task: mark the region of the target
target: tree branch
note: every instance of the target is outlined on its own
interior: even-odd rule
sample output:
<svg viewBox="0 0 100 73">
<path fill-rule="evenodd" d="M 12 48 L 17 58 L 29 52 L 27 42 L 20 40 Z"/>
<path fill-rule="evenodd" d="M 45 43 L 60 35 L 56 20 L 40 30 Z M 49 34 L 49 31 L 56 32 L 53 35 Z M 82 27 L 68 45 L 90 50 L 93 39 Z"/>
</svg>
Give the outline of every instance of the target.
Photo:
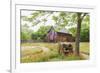
<svg viewBox="0 0 100 73">
<path fill-rule="evenodd" d="M 88 13 L 86 13 L 85 12 L 81 18 L 82 21 L 83 19 L 87 14 Z"/>
</svg>

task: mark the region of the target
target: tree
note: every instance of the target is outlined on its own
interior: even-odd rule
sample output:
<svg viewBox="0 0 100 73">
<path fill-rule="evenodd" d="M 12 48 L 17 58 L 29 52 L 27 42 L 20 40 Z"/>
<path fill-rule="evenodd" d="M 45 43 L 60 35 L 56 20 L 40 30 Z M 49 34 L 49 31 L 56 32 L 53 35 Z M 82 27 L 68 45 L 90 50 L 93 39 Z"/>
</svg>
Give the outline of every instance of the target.
<svg viewBox="0 0 100 73">
<path fill-rule="evenodd" d="M 89 27 L 90 21 L 89 23 L 90 19 L 88 13 L 83 19 L 81 25 L 82 29 L 81 27 L 80 36 L 80 41 L 83 42 L 89 42 L 89 29 L 90 31 Z M 76 27 L 77 29 L 76 25 L 74 24 L 72 25 L 75 25 L 75 27 L 70 28 L 69 31 L 75 38 L 76 36 Z"/>
<path fill-rule="evenodd" d="M 82 30 L 81 28 L 80 37 L 80 41 L 83 42 L 89 42 L 89 31 L 90 33 L 89 28 L 83 28 Z"/>
<path fill-rule="evenodd" d="M 32 30 L 28 28 L 30 27 L 26 24 L 23 24 L 21 28 L 21 40 L 26 41 L 31 39 Z"/>
<path fill-rule="evenodd" d="M 81 25 L 83 19 L 86 15 L 88 13 L 77 13 L 77 30 L 76 34 L 75 47 L 75 55 L 79 56 L 80 54 L 80 48 L 79 50 L 80 46 L 80 37 Z"/>
</svg>

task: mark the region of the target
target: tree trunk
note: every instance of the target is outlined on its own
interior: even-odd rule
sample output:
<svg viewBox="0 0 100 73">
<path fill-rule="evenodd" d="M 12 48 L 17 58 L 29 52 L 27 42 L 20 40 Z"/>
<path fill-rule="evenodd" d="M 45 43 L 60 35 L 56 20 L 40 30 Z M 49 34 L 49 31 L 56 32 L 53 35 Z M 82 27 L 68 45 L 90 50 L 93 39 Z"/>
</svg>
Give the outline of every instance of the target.
<svg viewBox="0 0 100 73">
<path fill-rule="evenodd" d="M 80 55 L 80 37 L 81 25 L 82 19 L 81 18 L 81 14 L 83 13 L 77 13 L 77 29 L 75 42 L 75 55 L 78 56 Z"/>
</svg>

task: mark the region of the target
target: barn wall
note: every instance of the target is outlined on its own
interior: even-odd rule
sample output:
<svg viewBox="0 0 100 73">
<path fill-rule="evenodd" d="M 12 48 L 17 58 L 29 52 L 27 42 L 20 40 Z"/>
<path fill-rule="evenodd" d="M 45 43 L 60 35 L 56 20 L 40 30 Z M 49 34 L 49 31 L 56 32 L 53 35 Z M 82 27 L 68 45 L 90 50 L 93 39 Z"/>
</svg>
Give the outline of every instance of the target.
<svg viewBox="0 0 100 73">
<path fill-rule="evenodd" d="M 57 34 L 53 36 L 53 39 L 50 38 L 52 34 L 50 33 L 53 31 L 51 31 L 49 32 L 48 33 L 45 38 L 45 41 L 50 42 L 73 42 L 74 41 L 74 37 L 70 34 L 63 33 L 55 32 L 53 32 Z"/>
<path fill-rule="evenodd" d="M 74 37 L 72 35 L 66 34 L 59 34 L 58 33 L 57 38 L 56 40 L 60 42 L 60 41 L 63 42 L 73 42 L 74 41 Z"/>
</svg>

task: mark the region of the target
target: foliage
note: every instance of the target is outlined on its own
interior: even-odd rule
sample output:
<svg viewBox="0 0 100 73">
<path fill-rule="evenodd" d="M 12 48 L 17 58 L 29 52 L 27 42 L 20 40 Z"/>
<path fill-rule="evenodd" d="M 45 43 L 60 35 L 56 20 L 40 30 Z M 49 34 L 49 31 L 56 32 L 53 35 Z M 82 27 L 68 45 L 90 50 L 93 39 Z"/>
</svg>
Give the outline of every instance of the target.
<svg viewBox="0 0 100 73">
<path fill-rule="evenodd" d="M 89 39 L 89 29 L 87 28 L 85 28 L 81 30 L 80 39 L 80 41 L 84 42 L 87 41 L 88 43 Z"/>
<path fill-rule="evenodd" d="M 47 34 L 48 30 L 51 26 L 41 26 L 38 30 L 38 31 L 32 33 L 31 38 L 34 40 L 41 40 L 45 39 L 45 35 Z"/>
<path fill-rule="evenodd" d="M 85 16 L 85 17 L 82 22 L 80 35 L 80 41 L 84 42 L 88 42 L 89 40 L 89 31 L 90 33 L 89 24 L 90 24 L 89 19 L 89 15 Z M 70 28 L 69 30 L 71 34 L 75 37 L 76 37 L 76 29 L 77 31 L 76 27 L 72 27 L 74 28 Z"/>
<path fill-rule="evenodd" d="M 22 26 L 21 35 L 21 39 L 23 40 L 27 40 L 31 39 L 36 40 L 43 40 L 45 35 L 49 29 L 52 24 L 48 25 L 46 25 L 49 20 L 53 21 L 54 23 L 54 25 L 52 26 L 56 27 L 55 30 L 57 31 L 62 30 L 60 29 L 67 27 L 71 27 L 67 29 L 68 28 L 66 28 L 75 38 L 76 36 L 76 32 L 77 28 L 76 30 L 77 25 L 76 27 L 77 23 L 77 12 L 63 12 L 65 11 L 60 12 L 54 11 L 55 12 L 51 11 L 33 11 L 33 13 L 28 16 L 21 16 L 22 21 L 23 21 L 27 22 L 27 24 L 21 24 Z M 80 40 L 83 41 L 89 41 L 89 27 L 90 21 L 89 23 L 90 19 L 88 14 L 83 18 L 82 22 L 80 36 Z M 40 26 L 38 30 L 35 32 L 31 29 L 29 28 L 32 27 L 37 27 L 42 24 L 42 26 Z M 28 26 L 28 24 L 29 23 L 33 25 L 32 26 Z M 81 18 L 84 14 L 86 13 L 82 13 Z"/>
<path fill-rule="evenodd" d="M 30 30 L 27 24 L 23 24 L 25 25 L 22 25 L 21 30 L 21 40 L 30 40 L 31 38 L 32 30 Z"/>
</svg>

